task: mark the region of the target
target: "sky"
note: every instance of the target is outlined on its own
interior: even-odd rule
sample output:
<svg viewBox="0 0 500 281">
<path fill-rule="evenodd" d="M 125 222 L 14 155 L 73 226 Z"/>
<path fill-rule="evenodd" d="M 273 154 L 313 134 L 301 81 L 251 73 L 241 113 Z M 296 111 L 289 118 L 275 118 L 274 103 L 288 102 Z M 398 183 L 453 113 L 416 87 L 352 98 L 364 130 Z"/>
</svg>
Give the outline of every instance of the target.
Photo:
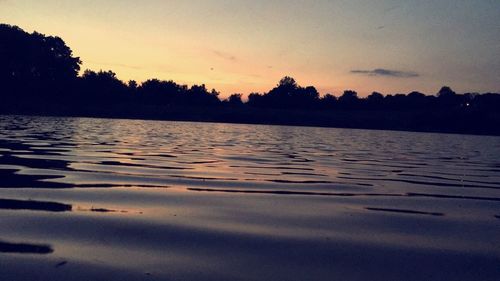
<svg viewBox="0 0 500 281">
<path fill-rule="evenodd" d="M 314 85 L 321 94 L 330 93 L 339 96 L 346 89 L 356 90 L 363 97 L 376 90 L 385 94 L 406 93 L 416 90 L 433 95 L 445 84 L 458 92 L 500 92 L 500 0 L 364 0 L 104 0 L 0 0 L 0 22 L 18 26 L 29 32 L 36 30 L 44 34 L 61 36 L 83 62 L 82 69 L 113 70 L 120 79 L 143 81 L 150 78 L 173 80 L 182 84 L 204 84 L 221 92 L 222 98 L 234 93 L 265 92 L 274 87 L 284 75 L 292 76 L 303 86 Z"/>
</svg>

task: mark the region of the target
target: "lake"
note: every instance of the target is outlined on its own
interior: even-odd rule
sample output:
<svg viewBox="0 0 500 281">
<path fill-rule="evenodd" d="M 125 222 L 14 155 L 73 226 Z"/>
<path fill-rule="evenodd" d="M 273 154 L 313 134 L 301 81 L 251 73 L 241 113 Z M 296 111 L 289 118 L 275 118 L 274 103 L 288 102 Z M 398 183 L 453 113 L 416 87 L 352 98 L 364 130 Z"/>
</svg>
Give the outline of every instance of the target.
<svg viewBox="0 0 500 281">
<path fill-rule="evenodd" d="M 177 122 L 11 116 L 0 116 L 0 275 L 2 280 L 500 280 L 500 137 L 321 128 Z"/>
</svg>

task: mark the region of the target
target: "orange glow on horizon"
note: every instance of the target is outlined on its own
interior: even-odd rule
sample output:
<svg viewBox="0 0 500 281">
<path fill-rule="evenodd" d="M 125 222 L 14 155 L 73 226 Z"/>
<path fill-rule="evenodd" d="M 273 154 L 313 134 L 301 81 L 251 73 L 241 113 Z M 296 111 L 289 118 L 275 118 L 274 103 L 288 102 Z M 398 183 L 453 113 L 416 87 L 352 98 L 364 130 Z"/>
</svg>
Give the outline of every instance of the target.
<svg viewBox="0 0 500 281">
<path fill-rule="evenodd" d="M 43 1 L 20 0 L 0 2 L 1 9 L 6 12 L 3 16 L 4 23 L 16 25 L 30 32 L 35 30 L 45 34 L 61 36 L 83 62 L 82 70 L 113 70 L 122 81 L 134 80 L 141 82 L 151 78 L 174 81 L 180 84 L 204 84 L 221 92 L 222 99 L 234 93 L 266 92 L 274 87 L 284 75 L 293 76 L 301 86 L 315 86 L 321 94 L 331 93 L 338 96 L 346 89 L 356 90 L 363 97 L 376 90 L 385 94 L 408 93 L 415 90 L 430 94 L 436 93 L 441 86 L 448 85 L 459 92 L 472 91 L 499 91 L 500 87 L 495 70 L 500 56 L 490 43 L 478 45 L 472 42 L 498 42 L 494 33 L 481 32 L 482 25 L 451 16 L 447 21 L 471 23 L 465 27 L 477 31 L 468 33 L 470 38 L 458 37 L 470 43 L 445 45 L 453 34 L 434 7 L 445 4 L 425 4 L 427 14 L 414 14 L 420 17 L 427 15 L 427 20 L 416 25 L 411 19 L 399 17 L 397 13 L 383 12 L 388 8 L 381 4 L 371 3 L 364 5 L 334 1 L 311 4 L 298 1 L 288 1 L 286 7 L 273 2 L 254 2 L 236 0 L 229 3 L 213 0 L 194 4 L 187 1 L 166 1 L 150 0 L 143 3 L 128 1 Z M 371 71 L 375 69 L 383 69 L 419 74 L 413 77 L 399 77 L 395 75 L 371 75 L 353 74 L 353 70 Z M 481 8 L 484 14 L 493 9 L 483 2 Z M 399 8 L 411 8 L 420 13 L 412 2 Z M 428 39 L 422 40 L 423 30 Z M 480 55 L 470 56 L 471 50 Z M 485 21 L 490 19 L 485 16 L 480 19 Z"/>
</svg>

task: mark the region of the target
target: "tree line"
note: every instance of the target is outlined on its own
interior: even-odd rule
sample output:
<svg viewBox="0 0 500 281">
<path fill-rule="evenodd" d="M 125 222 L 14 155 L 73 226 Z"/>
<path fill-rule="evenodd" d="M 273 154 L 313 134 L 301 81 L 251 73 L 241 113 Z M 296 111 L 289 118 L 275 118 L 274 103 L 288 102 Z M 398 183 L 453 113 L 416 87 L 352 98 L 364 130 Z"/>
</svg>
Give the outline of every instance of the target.
<svg viewBox="0 0 500 281">
<path fill-rule="evenodd" d="M 10 107 L 20 109 L 25 113 L 32 109 L 34 113 L 41 108 L 49 108 L 56 111 L 58 105 L 77 111 L 83 108 L 93 108 L 93 112 L 132 108 L 173 108 L 177 107 L 222 108 L 230 109 L 234 112 L 247 112 L 253 109 L 266 110 L 302 110 L 310 112 L 369 111 L 443 111 L 478 112 L 482 114 L 499 111 L 500 107 L 500 95 L 495 93 L 475 93 L 457 94 L 449 87 L 443 87 L 434 95 L 427 95 L 416 91 L 406 94 L 383 95 L 375 91 L 365 98 L 360 98 L 355 91 L 347 90 L 337 97 L 331 94 L 321 96 L 314 86 L 301 87 L 292 77 L 285 76 L 273 89 L 265 93 L 251 93 L 244 102 L 242 94 L 234 94 L 225 99 L 220 99 L 219 94 L 215 89 L 208 90 L 204 84 L 189 86 L 179 84 L 173 81 L 150 79 L 141 83 L 134 81 L 122 82 L 113 71 L 98 71 L 86 70 L 80 75 L 81 60 L 77 57 L 61 38 L 53 36 L 46 36 L 37 32 L 29 33 L 16 26 L 0 24 L 0 83 L 2 106 L 0 104 L 0 113 Z"/>
</svg>

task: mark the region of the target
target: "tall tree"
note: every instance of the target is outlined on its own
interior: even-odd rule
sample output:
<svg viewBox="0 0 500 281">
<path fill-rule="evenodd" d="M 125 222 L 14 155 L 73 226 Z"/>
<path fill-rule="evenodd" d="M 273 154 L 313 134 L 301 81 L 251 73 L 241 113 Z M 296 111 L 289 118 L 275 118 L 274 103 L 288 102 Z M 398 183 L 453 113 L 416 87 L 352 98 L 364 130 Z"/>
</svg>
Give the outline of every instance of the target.
<svg viewBox="0 0 500 281">
<path fill-rule="evenodd" d="M 34 32 L 30 34 L 17 27 L 4 24 L 0 24 L 0 81 L 4 91 L 7 95 L 15 93 L 19 93 L 35 97 L 43 95 L 45 99 L 61 93 L 72 83 L 76 80 L 80 67 L 81 62 L 78 57 L 74 57 L 72 51 L 60 37 L 46 36 L 40 33 Z"/>
</svg>

